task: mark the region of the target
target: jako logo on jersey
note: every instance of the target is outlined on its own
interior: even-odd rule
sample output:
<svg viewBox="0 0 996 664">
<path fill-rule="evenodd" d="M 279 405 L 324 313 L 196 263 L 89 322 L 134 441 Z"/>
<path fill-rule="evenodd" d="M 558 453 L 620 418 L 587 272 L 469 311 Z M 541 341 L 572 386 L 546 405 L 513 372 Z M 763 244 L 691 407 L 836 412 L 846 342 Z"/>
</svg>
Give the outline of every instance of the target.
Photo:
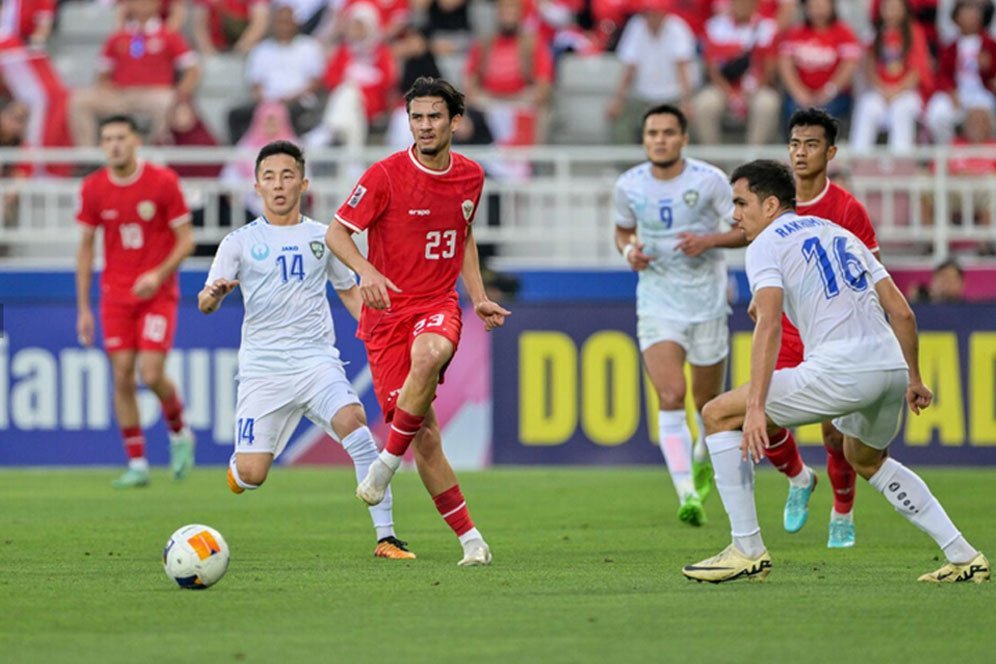
<svg viewBox="0 0 996 664">
<path fill-rule="evenodd" d="M 472 215 L 474 211 L 474 202 L 468 199 L 462 202 L 461 207 L 463 215 L 466 221 L 470 221 Z"/>
<path fill-rule="evenodd" d="M 699 193 L 695 190 L 689 190 L 683 193 L 683 199 L 687 206 L 691 208 L 695 206 L 698 201 L 700 197 Z"/>
<path fill-rule="evenodd" d="M 109 210 L 103 210 L 100 215 L 102 219 L 109 220 L 117 218 L 118 214 L 118 210 L 111 209 Z"/>
<path fill-rule="evenodd" d="M 409 209 L 408 214 L 411 216 L 426 216 L 430 215 L 430 209 Z"/>
<path fill-rule="evenodd" d="M 270 249 L 268 245 L 260 243 L 255 245 L 251 248 L 250 253 L 253 258 L 258 261 L 262 261 L 268 257 L 270 253 Z"/>
<path fill-rule="evenodd" d="M 366 194 L 367 190 L 363 185 L 358 184 L 353 191 L 353 192 L 347 202 L 347 205 L 352 208 L 355 208 Z"/>
<path fill-rule="evenodd" d="M 311 250 L 316 259 L 321 260 L 324 254 L 325 250 L 325 243 L 318 241 L 312 241 L 308 244 Z"/>
<path fill-rule="evenodd" d="M 154 202 L 149 200 L 145 200 L 138 203 L 137 210 L 139 217 L 144 221 L 148 221 L 152 219 L 156 212 L 156 206 Z"/>
</svg>

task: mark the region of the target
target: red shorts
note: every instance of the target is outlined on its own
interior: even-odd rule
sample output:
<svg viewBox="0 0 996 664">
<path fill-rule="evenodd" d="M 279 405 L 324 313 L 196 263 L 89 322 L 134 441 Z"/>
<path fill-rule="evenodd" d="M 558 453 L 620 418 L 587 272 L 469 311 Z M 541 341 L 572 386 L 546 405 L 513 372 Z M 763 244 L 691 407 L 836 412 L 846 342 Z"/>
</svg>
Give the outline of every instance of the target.
<svg viewBox="0 0 996 664">
<path fill-rule="evenodd" d="M 783 325 L 781 343 L 780 348 L 775 367 L 775 370 L 795 367 L 802 363 L 804 358 L 804 346 L 798 330 L 785 319 L 783 319 Z"/>
<path fill-rule="evenodd" d="M 168 352 L 172 346 L 175 330 L 178 301 L 172 296 L 158 296 L 142 301 L 125 301 L 104 295 L 101 301 L 100 313 L 106 352 L 128 350 Z"/>
<path fill-rule="evenodd" d="M 366 347 L 375 393 L 386 421 L 391 422 L 396 404 L 397 397 L 409 373 L 411 365 L 411 349 L 415 338 L 424 333 L 440 334 L 454 344 L 454 349 L 458 346 L 462 327 L 461 310 L 457 298 L 448 298 L 443 300 L 387 312 L 377 312 L 365 309 L 363 313 L 378 318 L 375 324 L 365 326 Z M 440 385 L 444 382 L 445 366 L 440 373 Z"/>
</svg>

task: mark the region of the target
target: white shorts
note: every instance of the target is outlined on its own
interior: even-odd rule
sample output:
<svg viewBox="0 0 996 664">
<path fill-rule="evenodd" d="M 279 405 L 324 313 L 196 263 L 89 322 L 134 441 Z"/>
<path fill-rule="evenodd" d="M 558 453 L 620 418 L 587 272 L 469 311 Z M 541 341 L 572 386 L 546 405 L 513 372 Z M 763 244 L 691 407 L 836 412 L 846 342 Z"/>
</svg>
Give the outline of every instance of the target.
<svg viewBox="0 0 996 664">
<path fill-rule="evenodd" d="M 695 323 L 687 323 L 650 315 L 638 315 L 637 334 L 641 352 L 645 351 L 653 345 L 665 341 L 675 342 L 685 350 L 687 362 L 695 366 L 712 366 L 724 360 L 729 355 L 729 332 L 728 319 L 726 315 L 707 321 Z"/>
<path fill-rule="evenodd" d="M 899 431 L 908 383 L 908 373 L 906 368 L 872 372 L 829 371 L 804 362 L 796 367 L 777 370 L 773 374 L 765 409 L 769 418 L 781 427 L 789 427 L 829 420 L 843 433 L 877 449 L 886 449 Z"/>
<path fill-rule="evenodd" d="M 303 415 L 331 434 L 330 422 L 335 414 L 345 406 L 361 403 L 345 373 L 342 363 L 331 359 L 301 374 L 246 378 L 239 381 L 236 411 L 235 442 L 235 453 L 272 453 L 275 459 L 282 452 Z"/>
</svg>

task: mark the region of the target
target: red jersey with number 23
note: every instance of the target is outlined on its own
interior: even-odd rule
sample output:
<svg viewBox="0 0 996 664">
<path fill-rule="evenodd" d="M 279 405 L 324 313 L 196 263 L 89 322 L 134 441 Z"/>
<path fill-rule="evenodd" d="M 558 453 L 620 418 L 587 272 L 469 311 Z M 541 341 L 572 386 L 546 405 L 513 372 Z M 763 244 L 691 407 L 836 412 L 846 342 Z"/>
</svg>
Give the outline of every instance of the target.
<svg viewBox="0 0 996 664">
<path fill-rule="evenodd" d="M 876 235 L 866 208 L 849 192 L 842 187 L 828 180 L 825 189 L 811 201 L 797 204 L 796 210 L 799 215 L 808 215 L 827 219 L 851 232 L 873 252 L 879 250 Z M 787 368 L 796 366 L 802 362 L 804 357 L 804 348 L 798 330 L 783 313 L 782 322 L 782 341 L 776 368 Z"/>
<path fill-rule="evenodd" d="M 394 283 L 402 292 L 389 292 L 392 313 L 443 298 L 456 297 L 455 287 L 462 268 L 466 238 L 480 201 L 485 173 L 479 164 L 459 154 L 451 153 L 450 165 L 442 171 L 430 169 L 419 162 L 411 148 L 392 155 L 369 168 L 336 214 L 337 221 L 353 231 L 368 231 L 368 259 L 375 268 Z M 364 306 L 357 336 L 366 340 L 382 314 Z"/>
<path fill-rule="evenodd" d="M 84 179 L 81 190 L 77 220 L 84 225 L 103 228 L 105 265 L 101 278 L 102 297 L 111 297 L 121 303 L 132 303 L 140 301 L 131 291 L 137 277 L 162 263 L 173 249 L 176 239 L 173 229 L 190 221 L 190 214 L 179 186 L 178 176 L 171 169 L 140 161 L 135 174 L 123 180 L 114 177 L 107 168 L 103 168 Z M 162 285 L 155 297 L 164 296 L 179 299 L 177 280 L 175 272 Z"/>
</svg>

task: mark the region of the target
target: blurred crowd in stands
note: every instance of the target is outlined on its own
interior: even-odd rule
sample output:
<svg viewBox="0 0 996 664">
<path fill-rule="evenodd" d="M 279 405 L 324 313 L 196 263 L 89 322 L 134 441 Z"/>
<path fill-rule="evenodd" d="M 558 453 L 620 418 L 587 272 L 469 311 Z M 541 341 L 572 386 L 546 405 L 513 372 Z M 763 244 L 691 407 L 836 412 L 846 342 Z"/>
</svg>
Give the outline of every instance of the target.
<svg viewBox="0 0 996 664">
<path fill-rule="evenodd" d="M 123 112 L 138 116 L 150 143 L 166 145 L 239 145 L 254 149 L 275 138 L 294 139 L 309 148 L 334 145 L 349 153 L 372 143 L 401 148 L 409 142 L 402 94 L 416 77 L 427 74 L 452 79 L 467 93 L 468 112 L 456 142 L 464 144 L 527 145 L 566 141 L 551 112 L 563 88 L 557 78 L 567 60 L 589 59 L 613 65 L 586 103 L 595 121 L 611 128 L 605 139 L 622 145 L 638 140 L 639 117 L 651 104 L 678 103 L 689 116 L 693 141 L 703 144 L 770 144 L 783 142 L 785 120 L 797 107 L 822 106 L 842 120 L 844 140 L 859 151 L 883 143 L 900 156 L 920 144 L 996 145 L 996 48 L 993 0 L 115 0 L 101 0 L 106 24 L 83 26 L 101 41 L 89 84 L 64 85 L 52 53 L 72 60 L 74 51 L 59 43 L 79 31 L 81 0 L 0 0 L 0 144 L 33 146 L 94 146 L 99 117 Z M 181 174 L 244 182 L 251 173 L 244 164 L 181 167 Z M 221 120 L 204 113 L 209 96 L 216 111 L 219 93 L 205 74 L 213 63 L 235 63 L 221 94 Z M 996 174 L 996 157 L 952 160 L 948 165 L 954 176 Z M 4 167 L 6 177 L 68 173 L 68 166 Z M 988 226 L 988 200 L 980 200 L 978 222 Z"/>
<path fill-rule="evenodd" d="M 605 82 L 605 121 L 613 124 L 615 142 L 634 141 L 638 117 L 649 104 L 678 103 L 689 114 L 694 139 L 699 143 L 743 142 L 760 145 L 779 141 L 785 118 L 798 107 L 822 106 L 846 122 L 850 144 L 860 150 L 884 141 L 898 154 L 924 143 L 992 144 L 996 106 L 996 55 L 992 0 L 282 0 L 118 0 L 96 63 L 96 81 L 90 86 L 67 90 L 46 52 L 60 37 L 60 11 L 54 0 L 3 0 L 0 15 L 0 81 L 5 101 L 29 117 L 13 135 L 10 121 L 0 129 L 2 143 L 52 146 L 95 145 L 97 120 L 103 115 L 128 111 L 143 119 L 150 142 L 182 145 L 253 144 L 274 136 L 295 137 L 308 146 L 338 145 L 355 150 L 374 140 L 394 146 L 407 143 L 401 95 L 415 77 L 426 74 L 459 77 L 472 111 L 463 142 L 526 145 L 550 141 L 549 107 L 556 97 L 558 64 L 563 57 L 610 57 L 622 63 L 621 75 Z M 210 130 L 199 118 L 198 91 L 205 60 L 220 57 L 244 57 L 245 94 L 228 108 L 226 131 Z"/>
</svg>

